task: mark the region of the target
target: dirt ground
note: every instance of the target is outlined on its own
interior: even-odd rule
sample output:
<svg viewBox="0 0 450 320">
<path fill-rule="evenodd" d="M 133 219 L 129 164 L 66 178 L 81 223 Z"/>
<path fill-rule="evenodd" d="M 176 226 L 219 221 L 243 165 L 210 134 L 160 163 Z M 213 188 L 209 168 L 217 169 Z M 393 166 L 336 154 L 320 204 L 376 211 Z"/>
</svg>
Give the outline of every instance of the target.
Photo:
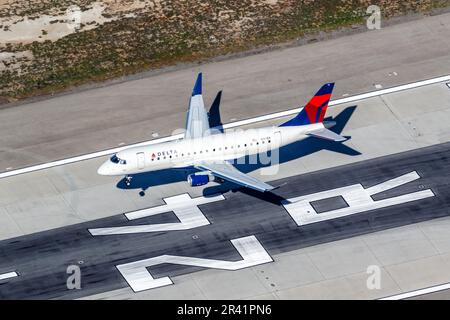
<svg viewBox="0 0 450 320">
<path fill-rule="evenodd" d="M 247 50 L 263 45 L 275 44 L 301 37 L 321 30 L 328 31 L 350 26 L 363 24 L 368 15 L 366 11 L 369 5 L 375 4 L 380 7 L 384 19 L 414 12 L 426 12 L 435 8 L 450 6 L 450 0 L 259 0 L 61 0 L 57 2 L 50 0 L 0 0 L 0 96 L 2 101 L 18 99 L 63 90 L 69 87 L 93 81 L 100 81 L 181 62 L 194 61 L 219 55 Z"/>
</svg>

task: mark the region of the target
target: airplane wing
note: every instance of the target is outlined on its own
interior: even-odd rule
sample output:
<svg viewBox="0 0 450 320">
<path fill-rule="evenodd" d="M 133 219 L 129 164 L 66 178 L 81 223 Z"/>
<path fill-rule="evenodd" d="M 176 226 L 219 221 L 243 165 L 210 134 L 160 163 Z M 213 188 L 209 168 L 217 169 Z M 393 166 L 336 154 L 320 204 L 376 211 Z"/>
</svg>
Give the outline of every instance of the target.
<svg viewBox="0 0 450 320">
<path fill-rule="evenodd" d="M 210 171 L 212 175 L 225 180 L 232 182 L 236 184 L 256 190 L 262 192 L 270 191 L 276 188 L 270 185 L 248 175 L 243 173 L 238 170 L 230 163 L 225 161 L 221 162 L 213 161 L 215 162 L 202 162 L 194 166 L 198 169 Z"/>
<path fill-rule="evenodd" d="M 204 136 L 210 135 L 210 130 L 209 124 L 208 115 L 205 109 L 202 94 L 202 73 L 199 73 L 190 98 L 189 108 L 187 116 L 185 138 L 190 139 L 198 138 Z"/>
<path fill-rule="evenodd" d="M 339 142 L 347 140 L 347 139 L 326 128 L 321 128 L 323 129 L 320 129 L 308 132 L 307 135 L 315 137 L 333 141 Z"/>
</svg>

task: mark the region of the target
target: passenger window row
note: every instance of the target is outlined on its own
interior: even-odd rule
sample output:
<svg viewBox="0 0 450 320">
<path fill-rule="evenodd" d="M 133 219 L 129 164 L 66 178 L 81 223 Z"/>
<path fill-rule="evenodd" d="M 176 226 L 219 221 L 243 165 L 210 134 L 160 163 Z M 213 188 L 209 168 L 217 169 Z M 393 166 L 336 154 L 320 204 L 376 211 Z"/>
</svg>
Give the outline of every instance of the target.
<svg viewBox="0 0 450 320">
<path fill-rule="evenodd" d="M 216 149 L 220 151 L 222 151 L 222 147 L 218 147 L 220 148 L 214 148 L 213 147 L 212 152 L 216 152 Z M 167 156 L 163 156 L 165 157 L 157 157 L 156 160 L 165 159 L 167 159 Z M 241 148 L 241 145 L 239 144 L 235 147 L 237 148 Z M 208 153 L 209 151 L 208 149 L 204 149 L 205 153 Z M 203 150 L 200 150 L 198 153 L 201 154 L 203 153 Z M 269 145 L 271 142 L 270 138 L 267 142 Z M 265 144 L 265 141 L 263 140 L 262 139 L 261 144 Z M 259 141 L 255 143 L 255 145 L 259 145 L 260 143 Z M 243 145 L 243 147 L 247 147 L 248 145 L 247 143 Z M 234 149 L 234 145 L 230 146 L 230 149 Z M 226 146 L 225 145 L 224 150 L 228 150 L 228 147 Z M 193 153 L 193 155 L 197 155 L 197 153 L 195 150 Z M 253 142 L 250 142 L 249 145 L 252 146 L 253 146 Z M 189 156 L 192 154 L 189 152 L 188 151 L 187 156 Z M 182 152 L 181 157 L 183 157 L 186 155 L 183 153 Z M 150 159 L 153 161 L 156 159 L 154 158 Z M 174 156 L 178 157 L 178 153 Z M 169 158 L 172 158 L 172 155 L 170 155 Z"/>
</svg>

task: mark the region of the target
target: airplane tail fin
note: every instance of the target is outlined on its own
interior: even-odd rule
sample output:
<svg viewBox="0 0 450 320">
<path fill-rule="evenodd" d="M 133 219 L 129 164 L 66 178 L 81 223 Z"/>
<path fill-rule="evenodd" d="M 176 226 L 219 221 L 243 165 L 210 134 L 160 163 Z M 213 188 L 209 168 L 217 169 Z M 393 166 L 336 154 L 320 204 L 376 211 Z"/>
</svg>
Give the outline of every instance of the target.
<svg viewBox="0 0 450 320">
<path fill-rule="evenodd" d="M 200 72 L 197 77 L 194 87 L 193 86 L 192 96 L 199 95 L 203 94 L 202 93 L 202 73 Z"/>
<path fill-rule="evenodd" d="M 298 126 L 312 124 L 320 122 L 323 122 L 324 117 L 331 97 L 332 91 L 334 87 L 334 83 L 325 83 L 319 90 L 304 107 L 300 113 L 294 118 L 280 125 L 281 126 Z"/>
</svg>

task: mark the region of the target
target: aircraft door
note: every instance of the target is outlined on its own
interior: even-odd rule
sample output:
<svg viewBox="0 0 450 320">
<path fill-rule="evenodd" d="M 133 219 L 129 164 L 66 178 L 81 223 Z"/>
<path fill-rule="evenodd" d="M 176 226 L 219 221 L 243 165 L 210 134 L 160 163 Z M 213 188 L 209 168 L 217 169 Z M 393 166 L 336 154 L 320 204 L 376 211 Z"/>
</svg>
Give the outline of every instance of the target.
<svg viewBox="0 0 450 320">
<path fill-rule="evenodd" d="M 137 158 L 137 165 L 139 170 L 143 169 L 145 165 L 145 157 L 143 152 L 140 152 L 136 154 Z"/>
<path fill-rule="evenodd" d="M 281 132 L 279 131 L 275 131 L 274 133 L 273 140 L 272 149 L 281 147 L 282 141 Z"/>
</svg>

